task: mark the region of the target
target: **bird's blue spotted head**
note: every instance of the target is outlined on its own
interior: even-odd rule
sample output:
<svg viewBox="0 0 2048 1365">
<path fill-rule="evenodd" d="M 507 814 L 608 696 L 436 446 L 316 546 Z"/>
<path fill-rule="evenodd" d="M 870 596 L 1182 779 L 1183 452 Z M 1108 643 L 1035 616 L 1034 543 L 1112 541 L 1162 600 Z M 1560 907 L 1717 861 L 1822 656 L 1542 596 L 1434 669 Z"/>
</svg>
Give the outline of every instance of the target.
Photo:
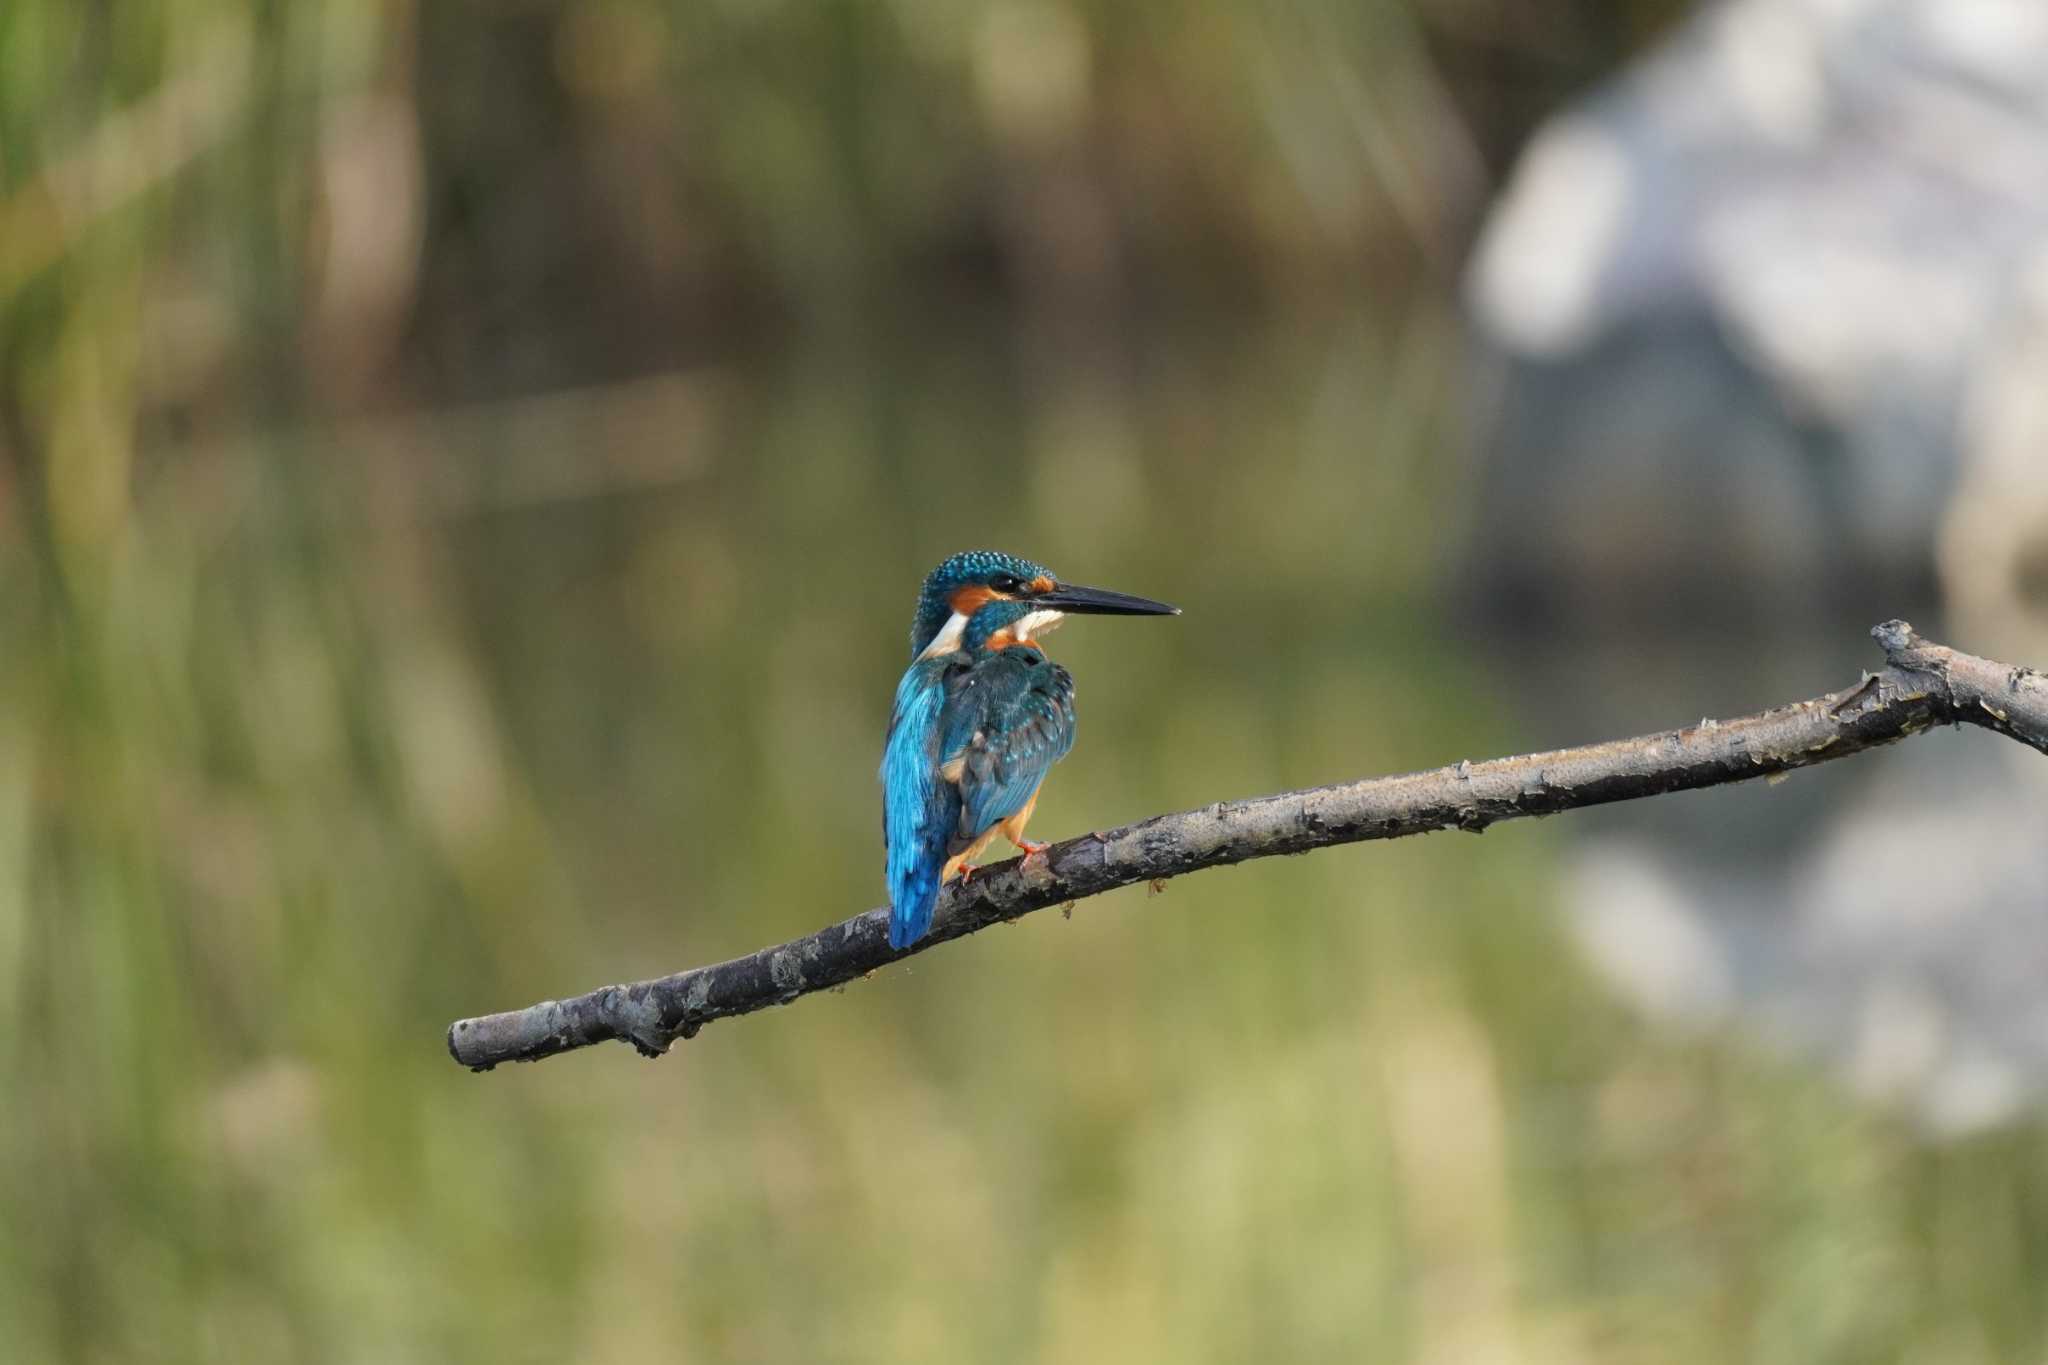
<svg viewBox="0 0 2048 1365">
<path fill-rule="evenodd" d="M 1063 583 L 1044 565 L 1002 552 L 983 550 L 954 554 L 932 570 L 924 582 L 911 634 L 912 658 L 948 653 L 964 647 L 970 625 L 984 609 L 1001 603 L 1001 611 L 977 623 L 975 648 L 989 642 L 999 629 L 1010 629 L 1018 639 L 1034 619 L 1044 629 L 1065 614 L 1178 614 L 1177 607 L 1120 593 Z"/>
<path fill-rule="evenodd" d="M 911 636 L 912 657 L 922 656 L 945 632 L 950 636 L 940 654 L 957 647 L 961 632 L 980 607 L 994 600 L 1018 597 L 1030 586 L 1052 587 L 1056 582 L 1050 570 L 1043 565 L 998 551 L 982 550 L 957 553 L 944 560 L 927 575 L 921 591 Z M 958 624 L 948 626 L 957 615 Z"/>
</svg>

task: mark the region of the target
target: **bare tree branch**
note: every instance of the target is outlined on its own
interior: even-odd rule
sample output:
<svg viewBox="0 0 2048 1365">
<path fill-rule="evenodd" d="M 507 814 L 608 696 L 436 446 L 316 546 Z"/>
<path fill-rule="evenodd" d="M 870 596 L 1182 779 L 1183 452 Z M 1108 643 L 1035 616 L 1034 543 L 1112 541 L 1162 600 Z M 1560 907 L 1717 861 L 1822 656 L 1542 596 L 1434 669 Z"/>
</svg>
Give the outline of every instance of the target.
<svg viewBox="0 0 2048 1365">
<path fill-rule="evenodd" d="M 2048 754 L 2048 676 L 1927 643 L 1900 620 L 1873 628 L 1888 665 L 1851 688 L 1750 716 L 1630 739 L 1206 806 L 1064 841 L 1040 857 L 999 864 L 946 893 L 932 933 L 904 953 L 887 947 L 887 908 L 871 910 L 805 937 L 728 962 L 455 1023 L 448 1032 L 449 1051 L 461 1064 L 484 1071 L 503 1061 L 531 1061 L 607 1040 L 630 1041 L 646 1055 L 657 1055 L 711 1021 L 793 1001 L 985 927 L 1129 885 L 1268 856 L 1453 828 L 1479 832 L 1499 821 L 1764 777 L 1854 754 L 1947 723 L 1978 724 Z"/>
</svg>

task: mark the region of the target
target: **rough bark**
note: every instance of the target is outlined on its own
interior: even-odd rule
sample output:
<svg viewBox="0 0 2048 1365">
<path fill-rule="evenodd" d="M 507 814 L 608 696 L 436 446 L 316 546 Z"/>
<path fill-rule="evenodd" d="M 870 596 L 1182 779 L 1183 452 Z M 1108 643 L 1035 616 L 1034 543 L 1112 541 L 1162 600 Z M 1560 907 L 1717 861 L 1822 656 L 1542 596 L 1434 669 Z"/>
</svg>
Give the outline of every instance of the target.
<svg viewBox="0 0 2048 1365">
<path fill-rule="evenodd" d="M 532 1061 L 599 1042 L 622 1039 L 652 1057 L 714 1020 L 787 1003 L 1000 922 L 1123 887 L 1263 857 L 1447 829 L 1478 832 L 1504 820 L 1766 777 L 1862 752 L 1947 723 L 1976 724 L 2048 753 L 2048 676 L 1927 643 L 1899 620 L 1872 629 L 1888 665 L 1851 688 L 1748 716 L 1635 738 L 1203 806 L 1064 841 L 1042 855 L 989 867 L 943 895 L 932 933 L 903 953 L 886 942 L 887 907 L 865 912 L 799 939 L 717 965 L 454 1023 L 447 1042 L 455 1061 L 480 1071 L 505 1061 Z"/>
</svg>

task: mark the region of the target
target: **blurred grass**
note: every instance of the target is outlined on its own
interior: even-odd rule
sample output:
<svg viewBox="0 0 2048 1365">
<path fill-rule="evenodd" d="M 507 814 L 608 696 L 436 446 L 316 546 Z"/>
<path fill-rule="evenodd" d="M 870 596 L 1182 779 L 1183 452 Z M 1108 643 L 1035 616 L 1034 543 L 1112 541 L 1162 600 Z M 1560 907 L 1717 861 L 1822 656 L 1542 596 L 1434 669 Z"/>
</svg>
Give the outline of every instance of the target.
<svg viewBox="0 0 2048 1365">
<path fill-rule="evenodd" d="M 1443 267 L 1502 134 L 1440 78 L 1481 8 L 984 6 L 255 6 L 222 1 L 143 7 L 18 3 L 0 16 L 0 1071 L 0 1339 L 9 1360 L 1124 1359 L 1997 1360 L 2039 1357 L 2048 1341 L 2048 1149 L 2035 1126 L 1939 1148 L 1739 1042 L 1659 1036 L 1581 974 L 1551 917 L 1548 826 L 1357 849 L 1205 876 L 964 943 L 835 996 L 710 1031 L 656 1067 L 618 1050 L 469 1078 L 440 1049 L 450 1017 L 742 952 L 873 903 L 879 892 L 872 769 L 916 578 L 948 550 L 990 542 L 1189 608 L 1177 623 L 1075 623 L 1054 642 L 1082 682 L 1085 737 L 1039 811 L 1052 836 L 1206 800 L 1579 738 L 1525 733 L 1433 604 L 1463 516 L 1455 332 Z"/>
</svg>

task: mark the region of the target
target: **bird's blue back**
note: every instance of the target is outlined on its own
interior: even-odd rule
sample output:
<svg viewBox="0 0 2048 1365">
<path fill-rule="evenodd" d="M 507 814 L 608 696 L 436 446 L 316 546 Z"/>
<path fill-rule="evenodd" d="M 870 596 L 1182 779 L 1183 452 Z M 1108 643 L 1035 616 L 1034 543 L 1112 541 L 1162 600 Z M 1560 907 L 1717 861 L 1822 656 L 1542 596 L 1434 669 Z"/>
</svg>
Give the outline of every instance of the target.
<svg viewBox="0 0 2048 1365">
<path fill-rule="evenodd" d="M 899 950 L 922 937 L 929 927 L 952 832 L 959 826 L 960 791 L 940 774 L 941 721 L 946 697 L 944 679 L 948 667 L 964 667 L 952 655 L 914 662 L 899 683 L 880 771 L 884 792 L 884 826 L 887 878 L 891 908 L 889 940 Z"/>
</svg>

